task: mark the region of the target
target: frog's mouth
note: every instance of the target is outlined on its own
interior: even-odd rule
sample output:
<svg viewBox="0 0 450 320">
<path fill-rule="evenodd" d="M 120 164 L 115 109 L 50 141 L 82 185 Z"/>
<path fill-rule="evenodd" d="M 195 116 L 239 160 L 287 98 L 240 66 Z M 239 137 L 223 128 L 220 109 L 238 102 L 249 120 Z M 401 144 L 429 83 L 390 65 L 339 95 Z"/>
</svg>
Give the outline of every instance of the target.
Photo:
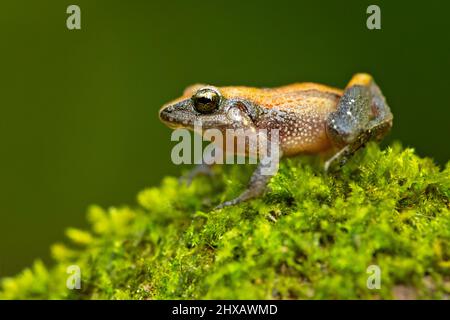
<svg viewBox="0 0 450 320">
<path fill-rule="evenodd" d="M 165 125 L 171 129 L 185 128 L 183 127 L 186 127 L 180 124 L 168 121 L 166 121 L 162 119 L 161 120 Z"/>
</svg>

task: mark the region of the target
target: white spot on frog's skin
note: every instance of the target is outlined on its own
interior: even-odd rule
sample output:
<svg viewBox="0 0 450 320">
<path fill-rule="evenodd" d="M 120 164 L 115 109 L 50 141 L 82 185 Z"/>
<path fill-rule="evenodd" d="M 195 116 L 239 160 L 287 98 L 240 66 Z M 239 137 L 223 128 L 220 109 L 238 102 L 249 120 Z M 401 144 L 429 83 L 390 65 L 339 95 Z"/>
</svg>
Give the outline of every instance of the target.
<svg viewBox="0 0 450 320">
<path fill-rule="evenodd" d="M 347 111 L 347 115 L 352 116 L 352 113 L 349 111 Z"/>
<path fill-rule="evenodd" d="M 290 150 L 309 150 L 309 148 L 316 148 L 317 144 L 323 143 L 325 136 L 324 130 L 326 117 L 327 115 L 314 109 L 302 110 L 304 112 L 293 112 L 275 109 L 265 110 L 264 113 L 263 122 L 257 124 L 257 125 L 267 129 L 276 128 L 280 130 L 280 137 L 281 147 Z"/>
<path fill-rule="evenodd" d="M 234 121 L 239 122 L 242 120 L 242 117 L 238 109 L 234 108 L 232 108 L 228 111 L 227 115 L 229 119 Z"/>
</svg>

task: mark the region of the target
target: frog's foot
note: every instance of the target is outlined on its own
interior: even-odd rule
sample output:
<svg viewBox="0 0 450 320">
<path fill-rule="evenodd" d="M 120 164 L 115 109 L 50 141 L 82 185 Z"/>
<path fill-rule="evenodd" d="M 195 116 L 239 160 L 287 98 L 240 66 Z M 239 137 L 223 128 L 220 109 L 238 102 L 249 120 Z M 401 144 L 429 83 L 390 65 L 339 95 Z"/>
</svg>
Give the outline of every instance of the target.
<svg viewBox="0 0 450 320">
<path fill-rule="evenodd" d="M 213 176 L 213 174 L 212 165 L 208 165 L 208 164 L 203 163 L 196 166 L 185 175 L 181 176 L 179 179 L 179 183 L 181 184 L 185 184 L 188 186 L 192 184 L 193 179 L 200 175 Z"/>
<path fill-rule="evenodd" d="M 251 199 L 252 198 L 257 197 L 255 196 L 248 196 L 246 192 L 244 192 L 238 197 L 234 199 L 227 201 L 224 202 L 214 208 L 215 209 L 223 209 L 223 208 L 236 205 Z"/>
<path fill-rule="evenodd" d="M 350 157 L 352 153 L 350 150 L 349 146 L 345 146 L 337 152 L 329 159 L 325 162 L 324 166 L 324 170 L 326 174 L 339 168 L 345 164 Z"/>
<path fill-rule="evenodd" d="M 240 195 L 236 198 L 225 202 L 214 208 L 217 209 L 221 209 L 225 207 L 235 205 L 263 195 L 268 189 L 267 185 L 273 175 L 274 171 L 270 170 L 264 165 L 260 163 L 253 173 L 248 185 L 247 189 Z"/>
<path fill-rule="evenodd" d="M 325 163 L 325 172 L 336 169 L 345 164 L 350 157 L 370 140 L 379 140 L 386 135 L 392 126 L 393 116 L 379 88 L 370 75 L 364 74 L 356 74 L 351 80 L 339 102 L 336 111 L 330 114 L 327 120 L 327 134 L 334 145 L 341 149 Z"/>
</svg>

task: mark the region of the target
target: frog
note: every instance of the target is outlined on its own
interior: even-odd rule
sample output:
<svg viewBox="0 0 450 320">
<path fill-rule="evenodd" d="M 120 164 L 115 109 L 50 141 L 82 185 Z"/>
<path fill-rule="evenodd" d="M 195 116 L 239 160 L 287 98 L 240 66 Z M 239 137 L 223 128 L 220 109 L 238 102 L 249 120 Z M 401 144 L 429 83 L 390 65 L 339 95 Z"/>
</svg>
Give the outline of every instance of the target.
<svg viewBox="0 0 450 320">
<path fill-rule="evenodd" d="M 167 103 L 159 110 L 159 119 L 170 128 L 182 128 L 194 130 L 195 124 L 201 124 L 202 128 L 212 128 L 221 130 L 245 128 L 254 132 L 276 129 L 278 133 L 277 142 L 279 150 L 276 155 L 281 158 L 306 154 L 323 155 L 328 156 L 323 167 L 325 174 L 339 171 L 355 153 L 370 141 L 380 141 L 388 134 L 393 124 L 393 114 L 374 78 L 369 73 L 355 73 L 344 89 L 337 88 L 322 84 L 310 82 L 300 82 L 273 88 L 260 88 L 244 86 L 217 86 L 201 84 L 192 85 L 186 88 L 181 97 Z M 261 196 L 269 190 L 268 185 L 273 175 L 263 174 L 264 165 L 260 162 L 254 171 L 246 188 L 238 197 L 224 202 L 215 208 L 219 209 L 238 204 Z M 210 165 L 202 163 L 192 171 L 192 176 L 209 171 Z"/>
</svg>

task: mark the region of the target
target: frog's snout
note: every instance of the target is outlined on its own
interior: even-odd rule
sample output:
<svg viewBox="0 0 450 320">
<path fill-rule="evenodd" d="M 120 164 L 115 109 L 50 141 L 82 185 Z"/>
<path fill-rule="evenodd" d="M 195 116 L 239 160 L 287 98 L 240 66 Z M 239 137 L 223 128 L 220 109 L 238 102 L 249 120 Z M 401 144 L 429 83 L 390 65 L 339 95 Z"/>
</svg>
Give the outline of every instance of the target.
<svg viewBox="0 0 450 320">
<path fill-rule="evenodd" d="M 170 106 L 168 107 L 164 107 L 160 110 L 159 115 L 159 116 L 161 120 L 166 120 L 170 117 L 173 112 L 173 108 Z"/>
<path fill-rule="evenodd" d="M 171 129 L 182 128 L 189 128 L 193 126 L 193 117 L 191 113 L 183 108 L 178 104 L 173 105 L 169 105 L 162 108 L 159 113 L 159 117 L 161 121 Z"/>
<path fill-rule="evenodd" d="M 160 110 L 159 115 L 160 120 L 165 124 L 171 128 L 176 128 L 177 126 L 175 122 L 176 122 L 174 116 L 174 108 L 171 106 L 167 106 L 169 107 L 164 107 Z"/>
</svg>

